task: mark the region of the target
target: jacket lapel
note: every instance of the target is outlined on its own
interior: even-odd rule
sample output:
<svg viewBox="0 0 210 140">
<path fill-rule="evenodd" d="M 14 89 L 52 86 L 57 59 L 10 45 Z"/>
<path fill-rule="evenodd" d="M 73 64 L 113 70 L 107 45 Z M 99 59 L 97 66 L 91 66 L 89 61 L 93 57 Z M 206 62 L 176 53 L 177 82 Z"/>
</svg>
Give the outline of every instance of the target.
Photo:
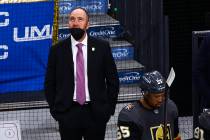
<svg viewBox="0 0 210 140">
<path fill-rule="evenodd" d="M 72 50 L 71 41 L 70 37 L 66 39 L 64 44 L 62 45 L 65 45 L 60 47 L 64 47 L 64 61 L 67 61 L 64 63 L 66 63 L 68 67 L 69 65 L 72 70 L 74 67 Z"/>
<path fill-rule="evenodd" d="M 93 54 L 95 51 L 95 46 L 94 42 L 91 37 L 88 37 L 88 44 L 87 49 L 88 47 L 87 60 L 87 69 L 88 77 L 90 73 L 89 73 L 91 70 L 93 59 Z"/>
</svg>

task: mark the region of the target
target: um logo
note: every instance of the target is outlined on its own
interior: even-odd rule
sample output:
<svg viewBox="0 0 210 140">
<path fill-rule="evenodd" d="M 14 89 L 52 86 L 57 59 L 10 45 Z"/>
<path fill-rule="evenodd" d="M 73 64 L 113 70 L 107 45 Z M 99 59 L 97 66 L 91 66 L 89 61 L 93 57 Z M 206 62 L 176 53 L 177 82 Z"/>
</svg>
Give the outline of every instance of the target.
<svg viewBox="0 0 210 140">
<path fill-rule="evenodd" d="M 53 27 L 52 27 L 48 24 L 49 25 L 44 25 L 44 27 L 40 30 L 37 26 L 25 27 L 24 37 L 23 35 L 23 37 L 19 37 L 19 29 L 16 27 L 15 29 L 14 27 L 14 31 L 13 38 L 15 42 L 19 42 L 34 41 L 40 40 L 51 39 L 52 37 L 52 33 Z"/>
</svg>

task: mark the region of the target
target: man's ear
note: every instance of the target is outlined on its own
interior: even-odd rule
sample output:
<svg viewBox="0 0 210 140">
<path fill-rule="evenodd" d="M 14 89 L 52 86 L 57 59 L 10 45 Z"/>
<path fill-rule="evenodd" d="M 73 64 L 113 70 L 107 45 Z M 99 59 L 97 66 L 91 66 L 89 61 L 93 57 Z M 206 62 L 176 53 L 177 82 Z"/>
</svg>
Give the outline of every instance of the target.
<svg viewBox="0 0 210 140">
<path fill-rule="evenodd" d="M 147 98 L 147 100 L 150 96 L 151 95 L 147 92 L 145 93 L 144 94 L 144 98 Z"/>
<path fill-rule="evenodd" d="M 89 24 L 90 26 L 89 20 L 87 23 L 86 30 L 89 29 Z"/>
</svg>

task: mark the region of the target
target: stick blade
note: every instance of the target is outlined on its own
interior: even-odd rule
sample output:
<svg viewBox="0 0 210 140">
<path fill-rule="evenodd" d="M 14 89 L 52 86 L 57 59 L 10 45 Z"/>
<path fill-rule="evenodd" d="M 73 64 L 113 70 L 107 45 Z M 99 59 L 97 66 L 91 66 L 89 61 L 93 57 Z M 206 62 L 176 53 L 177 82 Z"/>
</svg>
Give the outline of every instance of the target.
<svg viewBox="0 0 210 140">
<path fill-rule="evenodd" d="M 169 87 L 170 87 L 173 82 L 175 78 L 175 72 L 173 68 L 173 66 L 170 71 L 169 75 L 166 82 Z"/>
</svg>

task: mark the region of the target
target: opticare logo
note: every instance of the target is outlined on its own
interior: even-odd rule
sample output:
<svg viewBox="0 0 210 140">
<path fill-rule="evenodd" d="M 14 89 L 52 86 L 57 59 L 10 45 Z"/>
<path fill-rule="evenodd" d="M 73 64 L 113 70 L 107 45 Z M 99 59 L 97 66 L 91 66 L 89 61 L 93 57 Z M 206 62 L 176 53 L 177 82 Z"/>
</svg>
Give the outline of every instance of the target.
<svg viewBox="0 0 210 140">
<path fill-rule="evenodd" d="M 124 73 L 122 77 L 119 78 L 120 82 L 123 83 L 131 83 L 139 81 L 141 76 L 139 72 L 127 72 L 129 73 Z"/>
<path fill-rule="evenodd" d="M 112 53 L 114 58 L 117 59 L 128 57 L 129 54 L 127 49 L 113 49 Z"/>
<path fill-rule="evenodd" d="M 20 42 L 35 41 L 40 40 L 51 39 L 52 38 L 52 34 L 53 28 L 50 24 L 46 24 L 45 26 L 44 24 L 42 28 L 37 27 L 39 26 L 34 26 L 18 27 L 14 27 L 13 30 L 13 40 L 16 42 Z M 0 28 L 9 26 L 10 25 L 9 12 L 0 12 Z M 9 46 L 4 44 L 0 44 L 0 60 L 3 60 L 8 58 L 9 56 L 9 51 L 8 53 L 9 47 Z M 10 28 L 12 28 L 11 26 Z"/>
<path fill-rule="evenodd" d="M 95 37 L 99 36 L 106 37 L 107 36 L 112 37 L 116 36 L 116 32 L 115 27 L 111 26 L 113 27 L 104 27 L 102 28 L 98 31 L 90 31 L 90 36 L 95 36 Z"/>
</svg>

